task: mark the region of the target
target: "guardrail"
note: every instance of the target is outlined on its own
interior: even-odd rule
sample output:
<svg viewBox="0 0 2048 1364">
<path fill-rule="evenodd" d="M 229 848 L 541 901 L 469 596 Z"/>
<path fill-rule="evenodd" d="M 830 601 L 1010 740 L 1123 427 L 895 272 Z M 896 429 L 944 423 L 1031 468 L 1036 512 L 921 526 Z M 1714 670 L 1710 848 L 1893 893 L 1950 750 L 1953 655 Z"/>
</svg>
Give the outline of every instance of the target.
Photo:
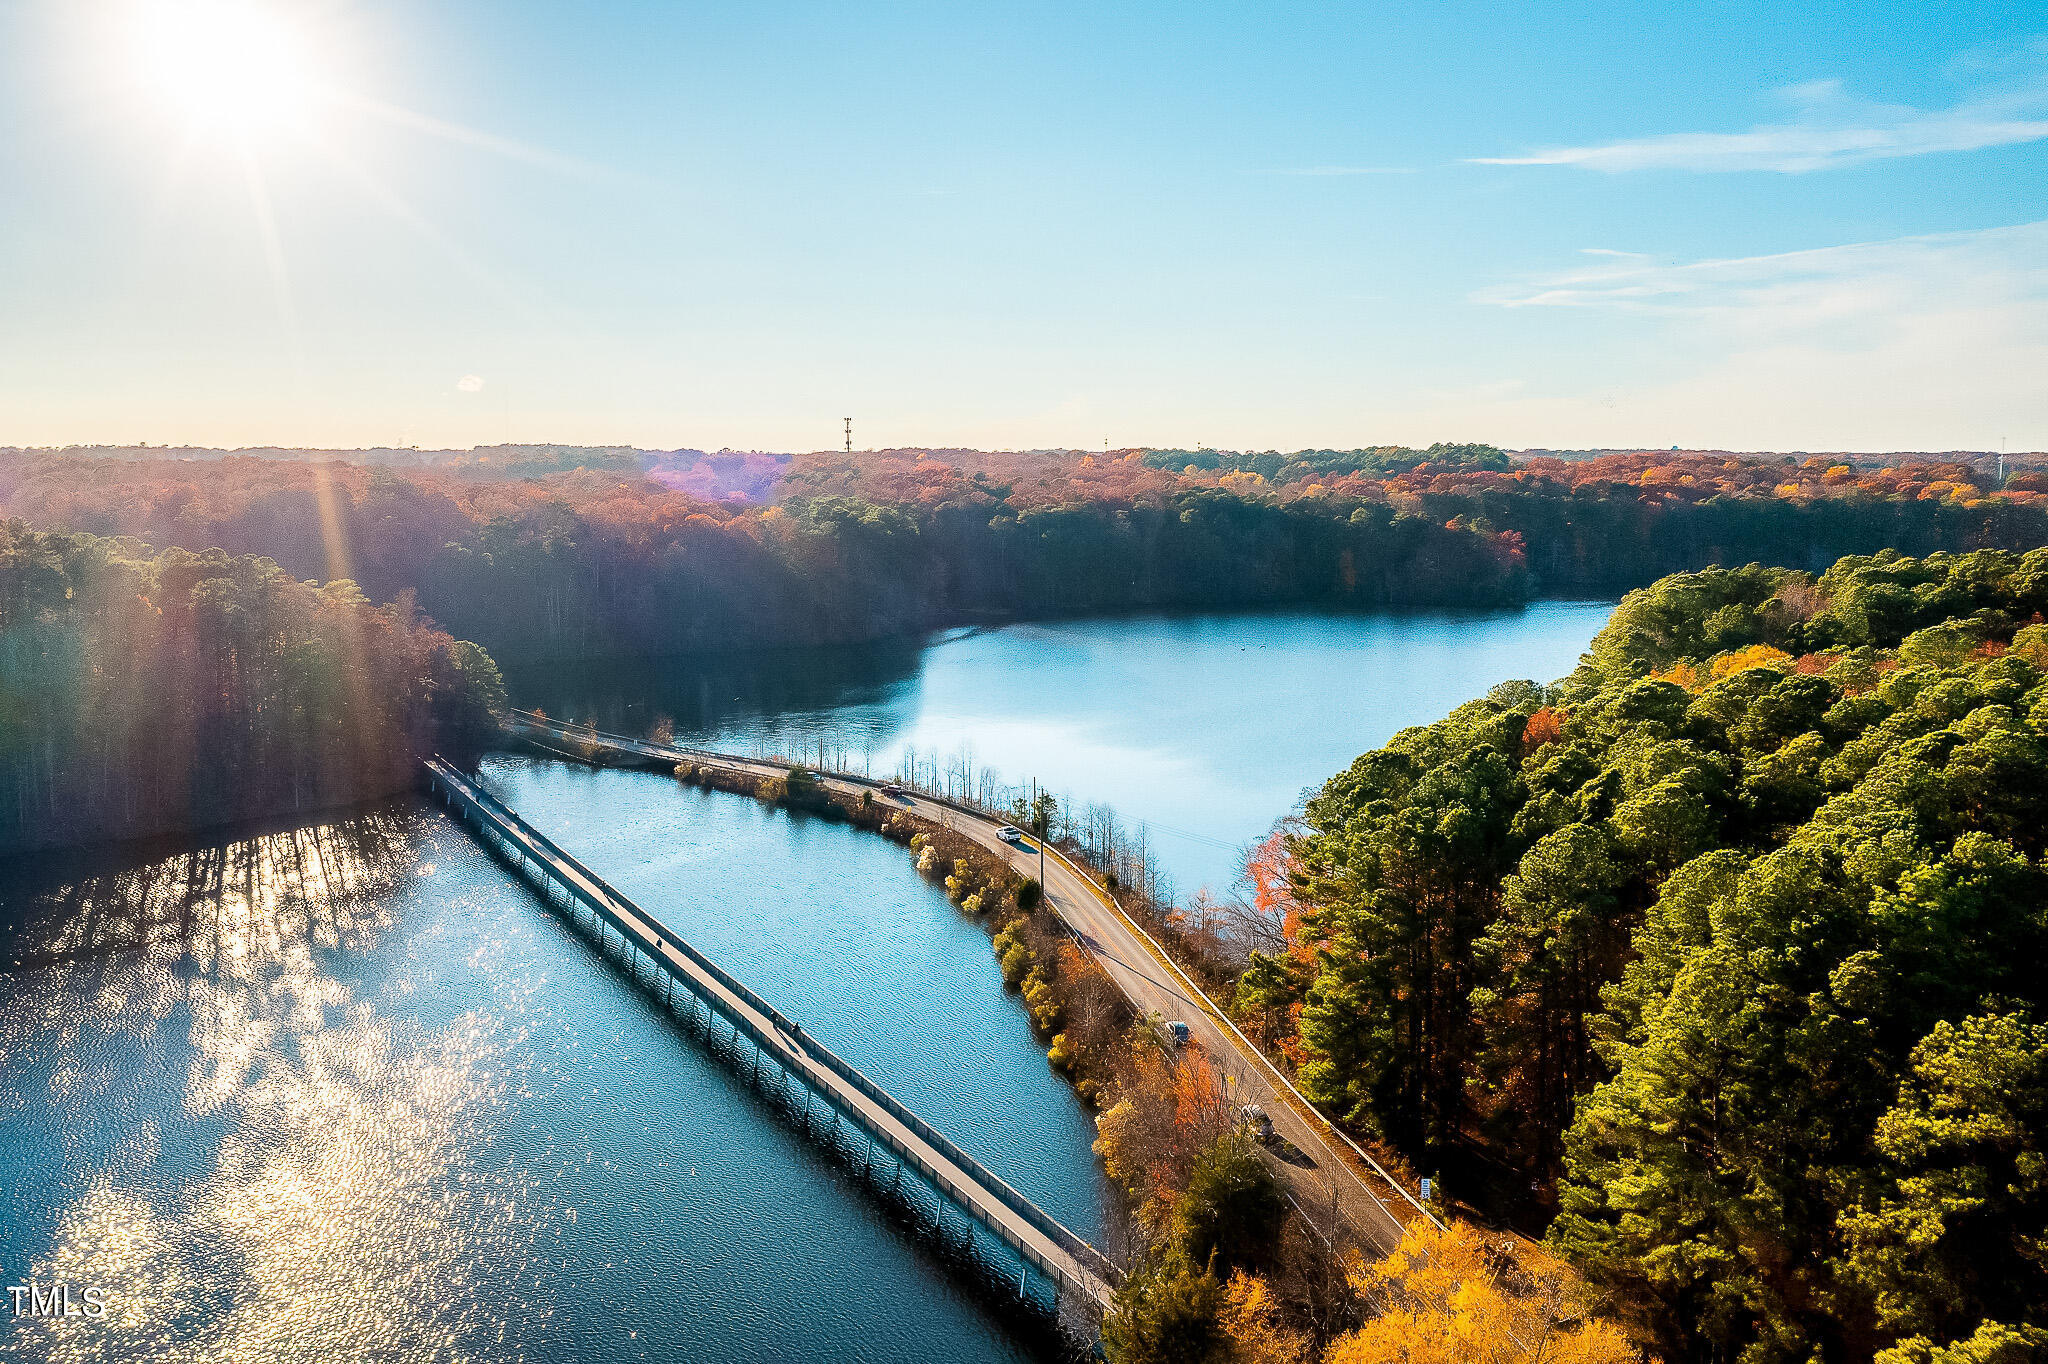
<svg viewBox="0 0 2048 1364">
<path fill-rule="evenodd" d="M 1086 883 L 1125 924 L 1140 936 L 1154 954 L 1184 986 L 1284 1090 L 1330 1136 L 1339 1141 L 1395 1193 L 1441 1231 L 1445 1223 L 1312 1103 L 1254 1042 L 1247 1038 L 1223 1009 L 1212 1000 L 1144 926 L 1136 921 L 1085 868 L 1048 840 L 1043 840 L 1047 851 Z M 576 730 L 533 712 L 514 710 L 521 721 L 565 737 L 586 736 L 648 756 L 660 756 L 660 749 L 724 763 L 738 762 L 772 764 L 776 760 L 751 758 L 678 744 L 664 746 L 591 728 Z M 989 813 L 942 795 L 919 791 L 918 796 L 971 818 L 988 820 Z M 862 774 L 832 771 L 824 775 L 878 789 L 887 782 Z"/>
<path fill-rule="evenodd" d="M 752 1021 L 728 1009 L 715 997 L 692 991 L 761 1046 L 791 1048 L 840 1077 L 976 1182 L 981 1192 L 1013 1213 L 1113 1287 L 1123 1276 L 1102 1252 L 1057 1221 L 858 1070 L 808 1034 L 749 987 L 630 900 L 482 786 L 465 780 L 437 758 L 428 768 L 449 789 L 524 836 L 603 895 L 615 901 L 617 908 L 579 896 L 623 933 L 638 937 L 643 931 L 675 951 L 751 1009 L 770 1020 L 782 1036 L 767 1038 Z M 951 1181 L 883 1133 L 876 1133 L 960 1201 L 972 1204 L 971 1194 L 950 1187 Z M 862 1115 L 841 1109 L 848 1118 L 866 1127 Z M 629 924 L 618 914 L 618 907 L 630 912 L 637 924 Z"/>
</svg>

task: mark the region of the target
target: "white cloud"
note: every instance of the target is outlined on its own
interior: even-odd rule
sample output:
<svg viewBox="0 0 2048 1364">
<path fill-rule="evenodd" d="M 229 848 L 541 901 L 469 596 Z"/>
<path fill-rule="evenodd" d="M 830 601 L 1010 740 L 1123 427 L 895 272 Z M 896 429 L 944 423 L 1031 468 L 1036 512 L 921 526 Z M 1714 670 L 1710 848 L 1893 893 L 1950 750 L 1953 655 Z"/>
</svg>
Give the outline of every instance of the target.
<svg viewBox="0 0 2048 1364">
<path fill-rule="evenodd" d="M 1837 80 L 1821 80 L 1790 86 L 1777 93 L 1798 110 L 1791 121 L 1763 124 L 1738 133 L 1673 133 L 1585 146 L 1551 148 L 1519 156 L 1467 158 L 1471 163 L 1493 165 L 1563 165 L 1614 173 L 1651 169 L 1798 173 L 1868 161 L 2027 143 L 2048 137 L 2048 79 L 2036 46 L 2027 50 L 2031 74 L 1994 89 L 1980 90 L 1950 109 L 1928 110 L 1869 102 L 1846 95 Z"/>
<path fill-rule="evenodd" d="M 1479 294 L 1478 301 L 1516 310 L 1576 309 L 1615 314 L 1615 327 L 1642 329 L 1629 343 L 1652 366 L 1649 373 L 1603 373 L 1591 365 L 1583 389 L 1466 406 L 1463 415 L 1510 440 L 1540 445 L 1694 444 L 1766 449 L 1993 449 L 2001 436 L 2038 443 L 2048 421 L 2048 220 L 1985 230 L 1910 237 L 1785 253 L 1672 264 L 1622 258 Z"/>
<path fill-rule="evenodd" d="M 473 374 L 466 374 L 457 380 L 455 384 L 456 389 L 464 393 L 478 393 L 485 387 L 485 380 L 480 376 Z"/>
<path fill-rule="evenodd" d="M 1613 262 L 1480 293 L 1478 300 L 1508 307 L 1557 306 L 1679 309 L 1753 319 L 1768 315 L 1776 325 L 1892 315 L 1903 309 L 2048 302 L 2048 220 L 2000 228 L 1909 237 L 1758 256 L 1662 264 L 1640 255 L 1593 249 Z"/>
</svg>

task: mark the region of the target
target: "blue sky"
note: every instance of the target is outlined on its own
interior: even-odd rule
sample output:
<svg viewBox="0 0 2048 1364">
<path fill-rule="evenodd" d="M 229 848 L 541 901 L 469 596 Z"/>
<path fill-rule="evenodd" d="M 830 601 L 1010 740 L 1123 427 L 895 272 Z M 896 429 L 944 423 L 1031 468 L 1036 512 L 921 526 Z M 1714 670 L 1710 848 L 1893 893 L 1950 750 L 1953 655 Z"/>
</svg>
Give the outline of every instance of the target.
<svg viewBox="0 0 2048 1364">
<path fill-rule="evenodd" d="M 1699 445 L 1779 449 L 2048 449 L 2048 11 L 2012 4 L 1805 6 L 811 6 L 324 0 L 0 0 L 0 443 L 449 444 L 523 440 L 805 449 L 831 445 L 849 413 L 860 445 L 1213 445 L 1263 448 L 1477 439 L 1513 446 Z M 183 36 L 252 25 L 288 35 L 282 83 L 190 49 Z"/>
</svg>

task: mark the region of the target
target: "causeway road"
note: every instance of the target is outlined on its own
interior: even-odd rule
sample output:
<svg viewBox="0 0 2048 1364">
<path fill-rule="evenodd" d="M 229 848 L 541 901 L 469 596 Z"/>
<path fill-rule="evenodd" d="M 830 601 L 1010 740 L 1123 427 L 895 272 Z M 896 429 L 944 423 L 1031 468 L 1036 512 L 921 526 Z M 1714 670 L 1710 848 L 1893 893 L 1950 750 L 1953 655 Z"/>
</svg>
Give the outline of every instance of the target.
<svg viewBox="0 0 2048 1364">
<path fill-rule="evenodd" d="M 1190 1036 L 1186 1050 L 1212 1066 L 1235 1102 L 1258 1104 L 1273 1121 L 1275 1136 L 1266 1153 L 1284 1180 L 1299 1212 L 1326 1238 L 1344 1232 L 1361 1247 L 1385 1255 L 1398 1242 L 1409 1219 L 1426 1216 L 1408 1195 L 1287 1086 L 1270 1061 L 1239 1033 L 1093 878 L 1049 846 L 1044 853 L 1046 899 L 1139 1013 L 1187 1024 Z M 1020 874 L 1037 878 L 1040 853 L 1029 835 L 1015 845 L 999 837 L 1000 822 L 918 793 L 887 794 L 881 781 L 821 772 L 825 787 L 850 796 L 871 790 L 877 800 L 956 831 L 1007 861 Z M 595 743 L 654 759 L 725 768 L 758 776 L 785 777 L 789 764 L 598 734 Z M 523 727 L 565 738 L 556 723 L 520 716 Z M 588 730 L 575 737 L 590 743 Z"/>
</svg>

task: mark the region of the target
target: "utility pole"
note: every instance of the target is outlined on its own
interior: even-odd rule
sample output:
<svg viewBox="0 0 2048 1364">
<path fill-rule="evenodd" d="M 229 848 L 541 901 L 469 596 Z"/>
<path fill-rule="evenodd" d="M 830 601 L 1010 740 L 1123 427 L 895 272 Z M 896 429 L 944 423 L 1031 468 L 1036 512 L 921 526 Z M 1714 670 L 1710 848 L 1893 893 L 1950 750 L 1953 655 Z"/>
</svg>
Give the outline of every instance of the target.
<svg viewBox="0 0 2048 1364">
<path fill-rule="evenodd" d="M 851 428 L 853 419 L 849 416 L 844 418 L 845 438 L 844 451 L 849 455 L 852 451 Z"/>
<path fill-rule="evenodd" d="M 1049 822 L 1042 813 L 1042 806 L 1038 796 L 1038 789 L 1034 777 L 1033 782 L 1032 810 L 1034 831 L 1037 835 L 1039 872 L 1038 877 L 1041 897 L 1043 898 L 1046 884 L 1044 866 L 1046 828 Z"/>
</svg>

